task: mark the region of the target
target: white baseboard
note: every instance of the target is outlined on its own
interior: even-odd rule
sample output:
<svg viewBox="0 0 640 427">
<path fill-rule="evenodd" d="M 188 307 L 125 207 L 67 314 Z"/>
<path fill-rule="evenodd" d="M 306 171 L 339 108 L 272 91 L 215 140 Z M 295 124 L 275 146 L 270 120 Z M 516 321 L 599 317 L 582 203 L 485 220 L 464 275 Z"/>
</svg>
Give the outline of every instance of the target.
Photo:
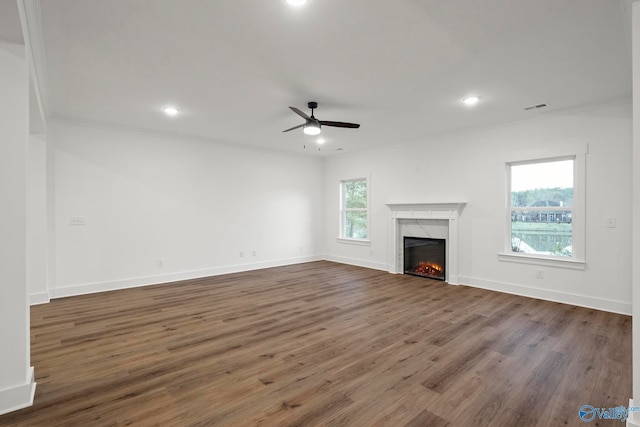
<svg viewBox="0 0 640 427">
<path fill-rule="evenodd" d="M 365 260 L 353 258 L 344 257 L 332 255 L 325 255 L 324 260 L 345 264 L 374 269 L 389 272 L 389 266 L 388 264 Z"/>
<path fill-rule="evenodd" d="M 98 282 L 55 288 L 50 290 L 50 294 L 51 298 L 60 298 L 115 290 L 180 281 L 226 274 L 243 272 L 266 268 L 283 266 L 315 261 L 323 260 L 324 257 L 317 255 L 303 257 L 291 258 L 228 266 L 192 271 L 174 273 L 162 275 L 133 278 L 106 282 Z"/>
<path fill-rule="evenodd" d="M 36 386 L 34 374 L 34 368 L 30 366 L 28 374 L 28 383 L 7 389 L 0 390 L 0 415 L 1 415 L 34 405 L 33 404 Z"/>
<path fill-rule="evenodd" d="M 552 290 L 537 288 L 514 284 L 480 279 L 459 275 L 456 280 L 448 284 L 454 285 L 458 284 L 490 290 L 567 304 L 573 305 L 626 315 L 631 315 L 632 311 L 632 306 L 630 302 L 612 300 L 556 291 Z M 326 260 L 352 265 L 386 271 L 390 271 L 389 266 L 385 264 L 350 258 L 331 255 L 325 255 Z"/>
<path fill-rule="evenodd" d="M 621 314 L 631 315 L 632 311 L 632 306 L 630 302 L 618 301 L 599 298 L 532 287 L 501 282 L 492 281 L 464 276 L 459 276 L 459 283 L 468 286 L 497 291 L 506 293 L 573 305 Z"/>
<path fill-rule="evenodd" d="M 47 292 L 42 292 L 40 293 L 31 293 L 30 296 L 30 305 L 35 305 L 49 303 L 50 301 L 49 293 Z"/>
<path fill-rule="evenodd" d="M 633 411 L 634 412 L 629 412 L 628 417 L 626 423 L 626 427 L 640 427 L 640 413 Z M 634 399 L 629 399 L 629 408 L 633 408 L 635 406 L 633 400 Z"/>
<path fill-rule="evenodd" d="M 43 303 L 48 302 L 49 298 L 58 298 L 150 285 L 242 272 L 265 268 L 275 267 L 324 260 L 389 272 L 389 266 L 385 263 L 332 255 L 313 255 L 309 256 L 276 260 L 247 264 L 227 266 L 201 270 L 135 278 L 106 282 L 91 283 L 51 289 L 49 294 L 31 294 L 31 304 Z M 630 302 L 618 301 L 550 290 L 502 282 L 481 279 L 460 275 L 457 279 L 457 283 L 469 286 L 540 299 L 596 309 L 620 314 L 631 315 L 632 307 Z"/>
</svg>

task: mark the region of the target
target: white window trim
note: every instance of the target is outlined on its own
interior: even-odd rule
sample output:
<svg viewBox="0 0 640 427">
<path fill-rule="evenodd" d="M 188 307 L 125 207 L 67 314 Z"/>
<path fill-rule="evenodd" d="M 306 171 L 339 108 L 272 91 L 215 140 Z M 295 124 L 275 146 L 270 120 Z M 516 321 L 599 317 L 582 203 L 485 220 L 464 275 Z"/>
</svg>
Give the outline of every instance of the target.
<svg viewBox="0 0 640 427">
<path fill-rule="evenodd" d="M 586 266 L 586 206 L 585 201 L 586 187 L 586 155 L 588 151 L 588 145 L 571 153 L 560 153 L 542 157 L 523 159 L 515 159 L 503 162 L 506 179 L 505 198 L 506 210 L 504 236 L 504 251 L 497 254 L 500 261 L 520 263 L 563 268 L 584 270 Z M 559 160 L 564 159 L 574 159 L 574 201 L 572 223 L 572 246 L 573 252 L 571 257 L 560 257 L 518 253 L 512 252 L 511 243 L 511 231 L 510 192 L 511 188 L 510 175 L 510 166 L 514 165 Z"/>
<path fill-rule="evenodd" d="M 339 182 L 339 234 L 336 241 L 340 243 L 369 246 L 370 244 L 370 180 L 366 177 L 360 177 L 358 178 L 344 179 Z M 365 210 L 367 215 L 367 239 L 362 239 L 344 237 L 343 205 L 344 201 L 343 188 L 343 183 L 352 182 L 354 181 L 365 181 L 367 190 L 367 205 Z"/>
<path fill-rule="evenodd" d="M 370 246 L 372 242 L 368 239 L 355 239 L 342 237 L 338 237 L 336 240 L 337 242 L 345 244 L 359 245 L 362 246 Z"/>
</svg>

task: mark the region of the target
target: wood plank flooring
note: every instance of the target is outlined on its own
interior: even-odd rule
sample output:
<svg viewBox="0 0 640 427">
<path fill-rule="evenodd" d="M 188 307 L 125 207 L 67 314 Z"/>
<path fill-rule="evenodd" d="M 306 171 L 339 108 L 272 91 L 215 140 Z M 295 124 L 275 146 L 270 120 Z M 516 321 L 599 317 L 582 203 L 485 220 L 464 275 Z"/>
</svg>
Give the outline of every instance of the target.
<svg viewBox="0 0 640 427">
<path fill-rule="evenodd" d="M 584 426 L 577 413 L 583 404 L 608 408 L 627 404 L 631 393 L 631 317 L 594 310 L 493 292 L 405 275 L 397 275 L 324 261 L 55 300 L 49 304 L 32 307 L 32 359 L 38 383 L 34 407 L 0 416 L 0 426 L 253 426 Z M 589 426 L 624 425 L 619 421 L 594 420 Z"/>
</svg>

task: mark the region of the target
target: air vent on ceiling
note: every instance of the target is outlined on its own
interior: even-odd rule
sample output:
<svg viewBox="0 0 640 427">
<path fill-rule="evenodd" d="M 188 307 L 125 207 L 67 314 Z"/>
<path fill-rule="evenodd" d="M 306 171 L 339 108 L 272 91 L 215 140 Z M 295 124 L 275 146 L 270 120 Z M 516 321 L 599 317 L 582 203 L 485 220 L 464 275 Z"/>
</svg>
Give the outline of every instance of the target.
<svg viewBox="0 0 640 427">
<path fill-rule="evenodd" d="M 540 104 L 529 106 L 524 108 L 524 110 L 532 110 L 547 107 L 547 104 L 542 103 L 544 104 Z"/>
</svg>

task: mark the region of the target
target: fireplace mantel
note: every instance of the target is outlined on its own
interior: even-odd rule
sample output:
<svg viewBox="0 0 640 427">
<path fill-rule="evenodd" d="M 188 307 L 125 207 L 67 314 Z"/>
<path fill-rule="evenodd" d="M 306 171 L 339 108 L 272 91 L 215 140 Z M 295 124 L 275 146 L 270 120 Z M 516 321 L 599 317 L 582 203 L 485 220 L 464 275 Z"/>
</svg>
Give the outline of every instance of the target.
<svg viewBox="0 0 640 427">
<path fill-rule="evenodd" d="M 448 219 L 452 217 L 458 217 L 466 202 L 449 202 L 445 203 L 392 203 L 386 204 L 390 209 L 392 213 L 392 217 L 404 218 L 408 219 L 412 218 L 435 219 Z"/>
<path fill-rule="evenodd" d="M 447 276 L 446 281 L 450 284 L 458 284 L 458 218 L 467 202 L 439 202 L 437 203 L 390 203 L 386 204 L 391 211 L 390 236 L 391 244 L 390 253 L 392 258 L 390 264 L 390 273 L 398 274 L 403 272 L 403 265 L 401 245 L 400 224 L 401 220 L 446 220 L 448 225 L 447 250 Z"/>
</svg>

